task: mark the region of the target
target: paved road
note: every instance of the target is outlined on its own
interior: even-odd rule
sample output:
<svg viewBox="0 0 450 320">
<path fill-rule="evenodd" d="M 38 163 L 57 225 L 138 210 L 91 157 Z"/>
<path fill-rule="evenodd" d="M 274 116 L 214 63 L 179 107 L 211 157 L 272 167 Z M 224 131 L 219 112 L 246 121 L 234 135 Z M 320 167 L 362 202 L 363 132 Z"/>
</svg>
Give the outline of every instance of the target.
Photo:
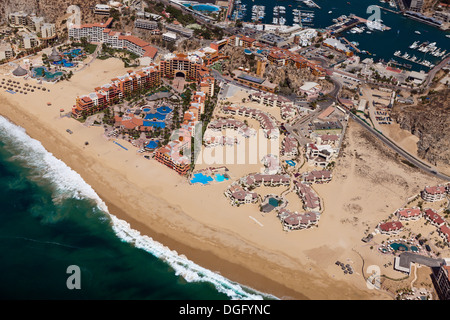
<svg viewBox="0 0 450 320">
<path fill-rule="evenodd" d="M 390 140 L 363 121 L 362 119 L 350 112 L 348 113 L 352 119 L 365 128 L 371 133 L 375 135 L 379 139 L 386 145 L 394 151 L 398 153 L 408 161 L 417 167 L 428 173 L 437 177 L 445 180 L 450 181 L 450 177 L 442 173 L 437 172 L 436 168 L 435 168 L 424 163 L 423 162 L 407 152 Z"/>
</svg>

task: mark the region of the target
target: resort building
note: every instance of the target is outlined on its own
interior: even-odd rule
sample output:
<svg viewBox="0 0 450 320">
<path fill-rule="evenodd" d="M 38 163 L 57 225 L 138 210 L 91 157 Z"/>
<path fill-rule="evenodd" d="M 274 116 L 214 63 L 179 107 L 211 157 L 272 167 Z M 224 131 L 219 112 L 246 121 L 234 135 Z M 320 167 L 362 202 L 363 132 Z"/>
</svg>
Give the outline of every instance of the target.
<svg viewBox="0 0 450 320">
<path fill-rule="evenodd" d="M 8 43 L 0 43 L 0 61 L 5 59 L 9 59 L 13 57 L 13 51 L 11 45 Z"/>
<path fill-rule="evenodd" d="M 194 31 L 191 29 L 183 28 L 182 26 L 174 24 L 166 24 L 165 27 L 168 31 L 171 31 L 181 35 L 182 36 L 189 38 L 191 38 L 193 35 Z"/>
<path fill-rule="evenodd" d="M 272 107 L 280 107 L 284 105 L 288 105 L 293 106 L 294 102 L 291 100 L 282 96 L 265 92 L 257 92 L 249 95 L 249 99 L 265 106 Z"/>
<path fill-rule="evenodd" d="M 297 193 L 302 200 L 303 202 L 303 208 L 306 210 L 316 211 L 320 211 L 321 208 L 320 199 L 313 189 L 307 184 L 303 183 L 299 181 L 295 181 L 294 183 L 296 188 Z"/>
<path fill-rule="evenodd" d="M 186 175 L 190 169 L 190 165 L 191 161 L 187 156 L 183 155 L 185 151 L 190 150 L 191 146 L 190 139 L 177 140 L 169 142 L 166 146 L 156 149 L 155 154 L 155 159 L 159 162 L 165 165 L 174 170 L 181 175 Z"/>
<path fill-rule="evenodd" d="M 99 15 L 105 16 L 109 16 L 111 8 L 110 9 L 109 5 L 100 4 L 96 4 L 96 5 L 94 9 L 94 14 Z"/>
<path fill-rule="evenodd" d="M 299 144 L 296 138 L 291 135 L 287 135 L 282 141 L 282 144 L 280 152 L 281 152 L 281 155 L 289 157 L 294 157 L 298 155 L 298 148 Z"/>
<path fill-rule="evenodd" d="M 250 174 L 240 179 L 241 184 L 246 187 L 258 187 L 262 185 L 271 187 L 286 186 L 290 186 L 290 176 L 286 174 L 273 174 L 253 173 L 255 174 Z"/>
<path fill-rule="evenodd" d="M 334 149 L 331 146 L 327 145 L 317 145 L 313 143 L 308 143 L 306 147 L 306 156 L 309 164 L 320 167 L 325 168 L 331 160 L 335 153 Z"/>
<path fill-rule="evenodd" d="M 135 28 L 147 30 L 154 30 L 158 29 L 158 24 L 156 21 L 140 19 L 136 19 L 134 24 Z"/>
<path fill-rule="evenodd" d="M 422 199 L 428 202 L 432 202 L 439 201 L 445 198 L 447 194 L 446 186 L 442 185 L 437 185 L 439 186 L 426 186 L 422 192 L 421 191 L 421 195 Z"/>
<path fill-rule="evenodd" d="M 28 14 L 24 13 L 23 11 L 19 11 L 19 12 L 10 13 L 9 18 L 10 25 L 18 27 L 23 26 L 27 26 L 28 22 L 27 20 Z"/>
<path fill-rule="evenodd" d="M 237 185 L 232 185 L 226 190 L 225 194 L 230 200 L 230 201 L 233 206 L 237 205 L 254 203 L 258 201 L 258 197 L 257 193 L 248 191 L 242 188 L 241 186 Z"/>
<path fill-rule="evenodd" d="M 72 116 L 78 119 L 84 115 L 93 113 L 101 110 L 108 106 L 116 103 L 123 98 L 135 92 L 158 86 L 159 86 L 161 82 L 160 73 L 157 66 L 153 65 L 134 72 L 130 71 L 125 75 L 117 77 L 111 80 L 111 82 L 100 87 L 95 88 L 95 91 L 87 95 L 77 97 L 76 102 L 72 109 Z"/>
<path fill-rule="evenodd" d="M 382 234 L 391 235 L 399 233 L 403 228 L 403 224 L 399 221 L 390 221 L 392 222 L 380 223 L 377 227 Z"/>
<path fill-rule="evenodd" d="M 443 239 L 445 243 L 449 244 L 450 242 L 450 229 L 447 225 L 443 224 L 445 225 L 440 226 L 438 230 L 438 231 L 440 235 Z"/>
<path fill-rule="evenodd" d="M 292 212 L 284 208 L 279 210 L 278 216 L 282 222 L 283 228 L 286 231 L 305 229 L 317 224 L 319 219 L 319 215 L 311 211 L 300 214 L 296 212 Z"/>
<path fill-rule="evenodd" d="M 301 93 L 303 94 L 310 100 L 318 97 L 320 92 L 322 88 L 321 87 L 318 83 L 314 82 L 306 82 L 299 88 Z"/>
<path fill-rule="evenodd" d="M 420 208 L 410 208 L 404 209 L 406 208 L 401 208 L 396 211 L 395 214 L 398 218 L 400 220 L 405 221 L 416 220 L 420 219 L 422 215 L 422 210 L 421 212 Z"/>
<path fill-rule="evenodd" d="M 433 282 L 434 284 L 439 297 L 442 300 L 450 300 L 450 265 L 445 264 L 441 265 L 437 274 L 433 273 Z"/>
<path fill-rule="evenodd" d="M 56 33 L 55 24 L 49 23 L 43 23 L 41 27 L 41 38 L 44 39 L 50 39 L 56 37 Z"/>
<path fill-rule="evenodd" d="M 79 41 L 83 38 L 90 42 L 102 43 L 106 44 L 115 49 L 124 49 L 135 54 L 139 57 L 147 57 L 154 60 L 158 51 L 157 49 L 141 39 L 131 35 L 124 35 L 119 32 L 115 32 L 110 29 L 113 19 L 114 18 L 109 18 L 105 23 L 101 23 L 78 25 L 72 25 L 69 29 L 69 38 L 72 40 Z"/>
<path fill-rule="evenodd" d="M 331 171 L 327 170 L 322 170 L 318 171 L 314 170 L 314 171 L 304 173 L 302 176 L 302 182 L 309 184 L 316 183 L 326 183 L 331 181 L 332 179 L 332 175 Z"/>
<path fill-rule="evenodd" d="M 181 53 L 173 54 L 171 53 L 164 56 L 164 58 L 160 61 L 160 65 L 161 75 L 168 78 L 181 77 L 191 80 L 196 81 L 200 81 L 203 75 L 209 75 L 209 70 L 203 65 L 202 61 L 199 57 Z"/>
<path fill-rule="evenodd" d="M 31 34 L 24 34 L 23 37 L 23 45 L 25 49 L 30 49 L 35 47 L 39 45 L 39 41 L 37 37 L 35 35 Z"/>
<path fill-rule="evenodd" d="M 176 42 L 177 38 L 177 35 L 175 33 L 171 32 L 165 32 L 167 33 L 163 33 L 162 36 L 164 41 L 172 42 Z"/>
<path fill-rule="evenodd" d="M 234 119 L 217 119 L 219 120 L 215 120 L 211 121 L 208 125 L 208 128 L 214 131 L 220 131 L 228 129 L 232 129 L 237 131 L 240 134 L 246 138 L 257 135 L 256 134 L 256 130 L 247 126 L 244 122 Z"/>
<path fill-rule="evenodd" d="M 326 135 L 318 135 L 316 138 L 316 144 L 321 145 L 329 145 L 333 147 L 337 147 L 338 143 L 340 138 L 339 135 L 330 135 L 324 134 Z"/>
<path fill-rule="evenodd" d="M 232 46 L 247 48 L 252 48 L 256 42 L 256 39 L 248 37 L 244 35 L 234 35 L 229 38 L 229 44 L 234 45 Z"/>
<path fill-rule="evenodd" d="M 430 222 L 433 226 L 438 227 L 440 227 L 444 225 L 445 224 L 445 220 L 438 214 L 433 210 L 429 208 L 424 211 L 424 216 L 426 220 Z"/>
<path fill-rule="evenodd" d="M 271 139 L 279 137 L 279 131 L 276 120 L 268 114 L 260 110 L 251 108 L 235 106 L 234 104 L 230 106 L 223 106 L 222 111 L 227 114 L 239 115 L 240 116 L 249 117 L 258 120 L 266 138 Z"/>
<path fill-rule="evenodd" d="M 235 70 L 234 72 L 233 70 L 234 80 L 246 86 L 260 90 L 261 90 L 273 93 L 277 90 L 277 86 L 266 79 L 261 78 L 253 76 L 250 75 L 244 72 L 239 70 Z"/>
<path fill-rule="evenodd" d="M 293 119 L 298 113 L 298 109 L 294 105 L 286 104 L 282 104 L 280 108 L 280 114 L 282 118 L 282 119 L 287 120 Z"/>
<path fill-rule="evenodd" d="M 39 17 L 33 14 L 33 15 L 27 17 L 28 25 L 30 28 L 31 29 L 36 32 L 41 32 L 42 25 L 44 24 L 44 19 L 43 17 Z"/>
</svg>

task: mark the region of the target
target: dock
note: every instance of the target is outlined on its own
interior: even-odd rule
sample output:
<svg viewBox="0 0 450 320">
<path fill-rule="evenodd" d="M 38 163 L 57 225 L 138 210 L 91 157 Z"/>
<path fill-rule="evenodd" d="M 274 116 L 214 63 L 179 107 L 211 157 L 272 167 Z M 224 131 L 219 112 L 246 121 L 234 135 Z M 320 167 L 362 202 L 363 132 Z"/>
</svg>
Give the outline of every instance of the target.
<svg viewBox="0 0 450 320">
<path fill-rule="evenodd" d="M 342 37 L 342 41 L 343 40 L 350 46 L 358 53 L 361 53 L 361 50 L 357 48 L 354 44 L 349 41 L 344 37 Z"/>
</svg>

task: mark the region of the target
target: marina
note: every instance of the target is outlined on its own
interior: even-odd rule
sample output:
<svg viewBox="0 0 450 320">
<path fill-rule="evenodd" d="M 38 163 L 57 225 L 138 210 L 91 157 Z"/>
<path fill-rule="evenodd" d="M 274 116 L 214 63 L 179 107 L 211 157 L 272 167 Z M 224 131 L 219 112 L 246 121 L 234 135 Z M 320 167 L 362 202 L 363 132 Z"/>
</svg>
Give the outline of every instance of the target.
<svg viewBox="0 0 450 320">
<path fill-rule="evenodd" d="M 366 12 L 370 1 L 366 0 L 348 3 L 344 0 L 336 0 L 332 2 L 318 2 L 321 8 L 307 5 L 303 0 L 282 0 L 270 2 L 265 0 L 237 0 L 235 7 L 239 9 L 238 20 L 260 24 L 286 27 L 295 25 L 299 25 L 305 28 L 315 28 L 336 38 L 345 37 L 352 45 L 342 42 L 353 51 L 361 56 L 361 58 L 370 57 L 380 60 L 388 61 L 394 57 L 393 52 L 400 50 L 403 56 L 406 51 L 411 51 L 412 41 L 419 41 L 415 50 L 419 49 L 419 45 L 425 41 L 436 42 L 436 48 L 440 51 L 416 52 L 417 61 L 423 61 L 426 53 L 425 59 L 435 66 L 444 58 L 448 51 L 444 52 L 445 44 L 449 37 L 441 30 L 431 26 L 398 14 L 393 3 L 385 2 L 377 4 L 382 9 L 380 18 L 375 22 L 369 22 L 371 15 Z M 418 71 L 429 68 L 417 63 L 396 59 L 400 63 L 412 65 L 411 70 Z M 395 47 L 379 45 L 387 41 L 395 42 Z M 357 47 L 353 42 L 360 44 Z M 246 4 L 246 8 L 240 6 Z"/>
</svg>

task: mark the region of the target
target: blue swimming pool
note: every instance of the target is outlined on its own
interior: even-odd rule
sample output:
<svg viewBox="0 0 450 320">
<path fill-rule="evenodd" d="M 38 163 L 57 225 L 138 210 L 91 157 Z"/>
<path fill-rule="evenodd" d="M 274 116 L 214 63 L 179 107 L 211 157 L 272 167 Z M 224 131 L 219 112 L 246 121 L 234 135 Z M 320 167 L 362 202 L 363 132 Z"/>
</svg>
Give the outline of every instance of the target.
<svg viewBox="0 0 450 320">
<path fill-rule="evenodd" d="M 290 160 L 286 160 L 286 163 L 291 166 L 295 166 L 296 164 L 294 161 Z"/>
<path fill-rule="evenodd" d="M 70 63 L 72 62 L 67 62 L 67 60 L 65 59 L 60 60 L 62 61 L 54 61 L 53 64 L 58 65 L 62 64 L 65 67 L 72 67 L 76 64 Z"/>
<path fill-rule="evenodd" d="M 148 114 L 145 116 L 145 120 L 161 121 L 165 120 L 166 116 L 165 114 L 155 113 L 153 114 Z"/>
<path fill-rule="evenodd" d="M 226 180 L 229 180 L 229 178 L 222 174 L 216 174 L 215 176 L 215 180 L 218 182 L 222 182 Z"/>
<path fill-rule="evenodd" d="M 220 10 L 219 8 L 213 5 L 201 4 L 194 4 L 194 5 L 187 3 L 186 3 L 182 5 L 188 7 L 192 6 L 192 9 L 196 11 L 203 11 L 216 12 Z"/>
<path fill-rule="evenodd" d="M 164 122 L 152 121 L 143 121 L 143 125 L 146 126 L 151 126 L 155 128 L 165 128 L 166 124 Z"/>
<path fill-rule="evenodd" d="M 158 147 L 158 143 L 159 141 L 157 140 L 155 141 L 150 141 L 146 146 L 146 148 L 153 149 L 157 148 Z"/>
<path fill-rule="evenodd" d="M 198 183 L 207 184 L 212 181 L 213 181 L 213 178 L 209 176 L 205 175 L 202 173 L 196 173 L 198 174 L 194 174 L 194 178 L 193 178 L 189 181 L 192 183 Z"/>
<path fill-rule="evenodd" d="M 145 112 L 149 112 L 152 110 L 149 108 L 144 108 L 143 111 Z"/>
<path fill-rule="evenodd" d="M 406 245 L 399 243 L 393 243 L 389 245 L 391 246 L 390 247 L 395 250 L 398 251 L 396 250 L 404 251 L 408 251 L 408 247 Z"/>
<path fill-rule="evenodd" d="M 163 114 L 167 114 L 171 112 L 173 110 L 169 107 L 165 106 L 162 106 L 157 108 L 157 112 Z"/>
</svg>

